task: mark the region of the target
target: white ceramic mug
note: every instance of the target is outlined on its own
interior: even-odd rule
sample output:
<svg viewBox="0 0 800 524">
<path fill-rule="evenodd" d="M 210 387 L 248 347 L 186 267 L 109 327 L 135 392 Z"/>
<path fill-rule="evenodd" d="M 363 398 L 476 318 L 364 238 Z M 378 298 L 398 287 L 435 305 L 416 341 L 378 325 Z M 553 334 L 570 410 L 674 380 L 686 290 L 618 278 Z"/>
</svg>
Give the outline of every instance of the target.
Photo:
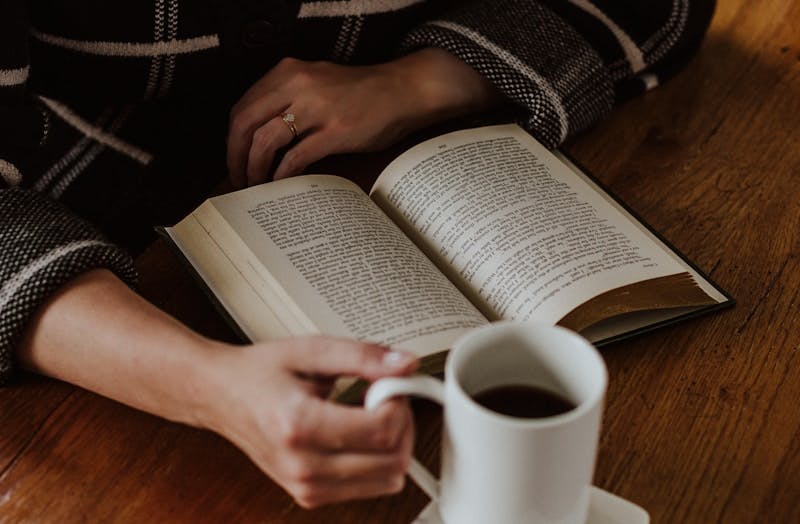
<svg viewBox="0 0 800 524">
<path fill-rule="evenodd" d="M 607 376 L 604 360 L 589 342 L 567 329 L 531 322 L 498 322 L 470 332 L 455 343 L 446 363 L 444 383 L 429 376 L 382 379 L 373 384 L 366 396 L 366 408 L 373 408 L 394 395 L 416 395 L 442 403 L 444 414 L 441 481 L 437 480 L 415 460 L 408 474 L 437 502 L 442 519 L 448 524 L 531 524 L 535 523 L 584 524 L 587 517 Z M 576 405 L 575 409 L 548 418 L 516 418 L 492 411 L 475 402 L 471 396 L 500 385 L 532 385 L 558 393 Z"/>
</svg>

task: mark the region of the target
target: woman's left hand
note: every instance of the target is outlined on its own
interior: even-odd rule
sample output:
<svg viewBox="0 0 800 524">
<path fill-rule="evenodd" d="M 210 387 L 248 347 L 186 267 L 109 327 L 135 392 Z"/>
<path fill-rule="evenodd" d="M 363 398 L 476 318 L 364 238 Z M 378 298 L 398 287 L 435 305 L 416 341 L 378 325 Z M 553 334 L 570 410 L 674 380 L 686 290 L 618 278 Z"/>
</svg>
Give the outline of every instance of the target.
<svg viewBox="0 0 800 524">
<path fill-rule="evenodd" d="M 291 58 L 284 59 L 252 86 L 232 109 L 229 132 L 227 161 L 232 182 L 237 188 L 266 181 L 276 153 L 283 148 L 287 149 L 274 174 L 277 179 L 299 174 L 310 164 L 330 154 L 379 150 L 388 146 L 414 131 L 443 120 L 490 107 L 499 98 L 494 88 L 471 67 L 443 50 L 425 49 L 390 62 L 368 66 L 345 66 L 327 62 L 307 62 Z M 282 115 L 295 115 L 294 125 L 297 137 Z"/>
</svg>

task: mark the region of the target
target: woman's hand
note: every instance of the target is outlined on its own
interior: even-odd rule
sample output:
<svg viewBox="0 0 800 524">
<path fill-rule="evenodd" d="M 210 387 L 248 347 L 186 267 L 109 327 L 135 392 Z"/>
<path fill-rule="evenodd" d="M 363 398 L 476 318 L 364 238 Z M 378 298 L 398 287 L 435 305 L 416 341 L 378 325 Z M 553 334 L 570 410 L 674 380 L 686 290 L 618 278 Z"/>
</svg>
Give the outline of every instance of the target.
<svg viewBox="0 0 800 524">
<path fill-rule="evenodd" d="M 202 337 L 139 296 L 107 269 L 86 272 L 64 285 L 38 310 L 23 338 L 17 356 L 25 367 L 72 383 L 128 405 L 168 419 L 214 430 L 241 448 L 259 466 L 306 508 L 347 499 L 377 496 L 401 490 L 411 455 L 414 427 L 406 401 L 395 400 L 373 411 L 333 404 L 325 399 L 337 375 L 347 374 L 373 380 L 386 376 L 409 374 L 418 364 L 414 357 L 371 344 L 326 337 L 303 337 L 243 346 L 228 345 Z"/>
<path fill-rule="evenodd" d="M 275 179 L 296 175 L 311 163 L 331 154 L 377 150 L 387 147 L 413 131 L 453 117 L 486 109 L 495 103 L 499 96 L 488 82 L 469 66 L 441 49 L 425 49 L 390 62 L 369 66 L 346 66 L 325 62 L 306 62 L 290 58 L 284 59 L 250 88 L 232 110 L 228 140 L 228 166 L 233 184 L 238 187 L 260 183 L 268 180 L 270 169 L 278 151 L 287 148 L 274 174 Z M 295 115 L 296 140 L 291 128 L 282 118 L 282 113 Z"/>
<path fill-rule="evenodd" d="M 245 346 L 225 347 L 215 352 L 209 361 L 206 402 L 210 409 L 201 418 L 201 424 L 225 436 L 246 453 L 257 465 L 290 493 L 301 506 L 308 508 L 349 499 L 374 497 L 398 492 L 403 488 L 406 470 L 411 459 L 414 432 L 412 416 L 405 400 L 394 400 L 373 411 L 325 400 L 337 375 L 352 375 L 372 380 L 387 376 L 408 374 L 416 368 L 416 359 L 408 354 L 390 351 L 375 345 L 325 337 L 307 337 Z"/>
</svg>

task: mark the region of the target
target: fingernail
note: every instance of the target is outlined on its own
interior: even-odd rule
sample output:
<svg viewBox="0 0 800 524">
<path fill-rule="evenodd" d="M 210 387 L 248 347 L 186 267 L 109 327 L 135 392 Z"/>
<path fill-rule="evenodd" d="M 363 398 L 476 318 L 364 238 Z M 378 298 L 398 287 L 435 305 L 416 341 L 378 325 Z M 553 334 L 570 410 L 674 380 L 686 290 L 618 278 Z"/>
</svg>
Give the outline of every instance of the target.
<svg viewBox="0 0 800 524">
<path fill-rule="evenodd" d="M 417 359 L 414 355 L 404 352 L 394 350 L 390 350 L 385 353 L 382 360 L 383 364 L 388 367 L 403 368 L 413 363 Z"/>
</svg>

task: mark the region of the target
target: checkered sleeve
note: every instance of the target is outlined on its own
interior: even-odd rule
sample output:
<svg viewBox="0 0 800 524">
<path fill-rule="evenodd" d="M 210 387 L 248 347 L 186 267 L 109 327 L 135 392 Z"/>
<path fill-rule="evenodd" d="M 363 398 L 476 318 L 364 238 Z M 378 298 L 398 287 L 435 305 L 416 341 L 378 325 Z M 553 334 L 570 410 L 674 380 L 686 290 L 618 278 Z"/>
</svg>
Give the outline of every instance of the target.
<svg viewBox="0 0 800 524">
<path fill-rule="evenodd" d="M 0 384 L 9 379 L 14 365 L 14 351 L 29 321 L 38 308 L 55 290 L 77 275 L 92 268 L 109 268 L 129 284 L 134 284 L 135 275 L 131 259 L 124 250 L 106 242 L 97 230 L 55 202 L 27 189 L 23 174 L 37 160 L 39 148 L 47 141 L 49 117 L 45 109 L 29 101 L 26 88 L 29 75 L 25 2 L 21 0 L 8 0 L 0 3 Z"/>
<path fill-rule="evenodd" d="M 714 10 L 714 0 L 652 0 L 643 2 L 631 0 L 492 0 L 454 3 L 452 8 L 416 27 L 404 39 L 401 51 L 406 52 L 425 47 L 444 48 L 466 62 L 489 80 L 513 103 L 517 120 L 548 147 L 556 147 L 569 137 L 593 124 L 610 111 L 614 104 L 653 87 L 680 69 L 692 55 L 700 42 Z"/>
</svg>

